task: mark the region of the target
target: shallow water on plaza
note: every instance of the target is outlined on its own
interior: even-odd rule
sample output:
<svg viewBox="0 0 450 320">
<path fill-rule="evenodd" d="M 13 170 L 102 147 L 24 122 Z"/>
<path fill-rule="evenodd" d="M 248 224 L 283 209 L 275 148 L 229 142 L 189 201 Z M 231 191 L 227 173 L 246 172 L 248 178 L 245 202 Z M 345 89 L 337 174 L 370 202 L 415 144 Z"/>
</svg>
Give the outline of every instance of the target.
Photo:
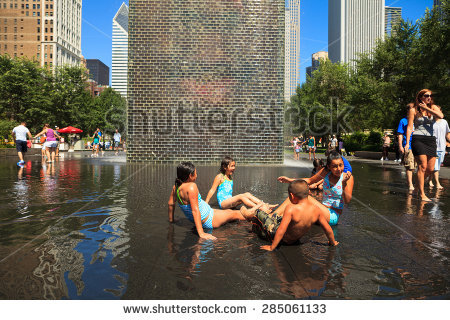
<svg viewBox="0 0 450 320">
<path fill-rule="evenodd" d="M 421 203 L 407 192 L 404 172 L 400 166 L 352 162 L 355 185 L 352 201 L 333 230 L 340 245 L 334 248 L 326 246 L 326 238 L 319 227 L 314 226 L 299 244 L 281 247 L 272 253 L 258 249 L 266 243 L 251 232 L 251 225 L 245 222 L 231 223 L 211 232 L 217 241 L 200 241 L 192 224 L 176 209 L 174 225 L 167 222 L 167 200 L 176 175 L 175 165 L 126 164 L 121 157 L 92 158 L 67 154 L 54 165 L 43 165 L 39 157 L 29 157 L 23 169 L 19 169 L 13 159 L 1 159 L 0 165 L 0 299 L 293 299 L 297 298 L 332 299 L 450 299 L 449 231 L 450 180 L 442 180 L 444 191 L 433 190 L 427 193 L 434 201 L 430 203 Z M 280 166 L 255 165 L 249 166 L 238 164 L 234 179 L 234 194 L 248 191 L 270 203 L 280 203 L 287 197 L 287 185 L 276 182 L 278 176 L 309 177 L 312 167 L 309 162 L 295 162 L 291 160 Z M 204 199 L 218 170 L 218 166 L 197 166 L 199 191 Z M 210 204 L 217 206 L 215 196 Z"/>
</svg>

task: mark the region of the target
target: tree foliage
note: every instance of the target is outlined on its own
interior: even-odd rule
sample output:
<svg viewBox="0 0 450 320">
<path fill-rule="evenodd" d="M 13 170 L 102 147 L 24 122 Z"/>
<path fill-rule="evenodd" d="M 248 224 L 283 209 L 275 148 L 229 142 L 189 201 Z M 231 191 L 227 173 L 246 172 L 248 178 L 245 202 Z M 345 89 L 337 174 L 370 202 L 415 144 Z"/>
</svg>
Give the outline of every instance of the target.
<svg viewBox="0 0 450 320">
<path fill-rule="evenodd" d="M 417 92 L 424 88 L 433 90 L 435 103 L 441 105 L 446 115 L 450 114 L 444 107 L 450 96 L 450 34 L 449 27 L 450 7 L 448 1 L 444 1 L 440 12 L 436 9 L 426 11 L 423 18 L 414 23 L 409 21 L 403 21 L 395 27 L 393 32 L 382 41 L 378 41 L 373 51 L 359 56 L 355 61 L 354 67 L 344 64 L 325 62 L 297 89 L 296 95 L 291 98 L 288 108 L 298 118 L 290 117 L 292 128 L 297 132 L 314 132 L 318 135 L 372 129 L 396 128 L 399 120 L 403 117 L 406 104 L 413 101 Z M 318 105 L 322 107 L 321 115 L 315 115 L 313 110 L 319 110 Z M 321 129 L 319 124 L 320 120 L 324 124 Z"/>
<path fill-rule="evenodd" d="M 107 132 L 112 132 L 117 128 L 124 134 L 126 119 L 126 100 L 111 88 L 107 88 L 99 97 L 91 97 L 88 87 L 86 70 L 80 67 L 72 66 L 57 67 L 52 71 L 41 67 L 34 61 L 22 58 L 12 58 L 7 55 L 0 55 L 0 104 L 1 134 L 5 135 L 12 130 L 12 125 L 25 119 L 31 132 L 39 132 L 45 123 L 56 125 L 62 128 L 70 125 L 82 129 L 88 136 L 98 127 Z"/>
</svg>

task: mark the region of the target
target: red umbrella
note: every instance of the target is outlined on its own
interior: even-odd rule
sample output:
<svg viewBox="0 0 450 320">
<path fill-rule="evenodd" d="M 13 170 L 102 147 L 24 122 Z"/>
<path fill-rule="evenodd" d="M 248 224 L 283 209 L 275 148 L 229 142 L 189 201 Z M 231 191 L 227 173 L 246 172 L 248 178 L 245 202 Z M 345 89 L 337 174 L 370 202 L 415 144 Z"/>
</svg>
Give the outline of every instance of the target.
<svg viewBox="0 0 450 320">
<path fill-rule="evenodd" d="M 82 130 L 71 126 L 67 126 L 69 127 L 66 127 L 57 131 L 60 133 L 80 133 L 84 131 Z"/>
</svg>

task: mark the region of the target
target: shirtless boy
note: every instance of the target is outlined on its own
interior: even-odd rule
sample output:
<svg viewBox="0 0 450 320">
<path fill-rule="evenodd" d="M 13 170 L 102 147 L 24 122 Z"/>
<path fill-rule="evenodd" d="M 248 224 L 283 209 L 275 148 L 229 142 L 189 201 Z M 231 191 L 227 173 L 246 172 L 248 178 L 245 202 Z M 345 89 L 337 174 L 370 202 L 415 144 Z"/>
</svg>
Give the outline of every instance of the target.
<svg viewBox="0 0 450 320">
<path fill-rule="evenodd" d="M 291 203 L 287 205 L 282 216 L 276 213 L 270 214 L 262 210 L 267 210 L 263 205 L 260 209 L 254 208 L 250 210 L 244 208 L 240 211 L 247 219 L 253 216 L 260 222 L 265 230 L 273 240 L 272 244 L 261 246 L 261 249 L 271 251 L 275 249 L 281 241 L 290 244 L 296 242 L 305 234 L 309 231 L 313 224 L 320 225 L 328 239 L 330 245 L 336 246 L 339 243 L 335 240 L 333 232 L 326 218 L 322 209 L 313 201 L 309 198 L 309 187 L 306 181 L 302 180 L 295 180 L 289 184 L 288 193 L 289 191 L 289 198 Z"/>
</svg>

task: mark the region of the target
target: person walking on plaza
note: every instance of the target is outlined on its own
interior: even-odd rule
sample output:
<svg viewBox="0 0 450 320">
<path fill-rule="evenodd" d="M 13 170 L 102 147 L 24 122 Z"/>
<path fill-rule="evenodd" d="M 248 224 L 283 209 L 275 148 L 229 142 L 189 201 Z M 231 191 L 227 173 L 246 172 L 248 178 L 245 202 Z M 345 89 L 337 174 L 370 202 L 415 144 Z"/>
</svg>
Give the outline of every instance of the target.
<svg viewBox="0 0 450 320">
<path fill-rule="evenodd" d="M 118 129 L 116 129 L 113 137 L 114 141 L 114 145 L 115 155 L 118 155 L 119 151 L 119 145 L 121 142 L 121 135 L 118 131 Z"/>
<path fill-rule="evenodd" d="M 43 130 L 33 138 L 36 138 L 45 134 L 46 136 L 46 140 L 44 144 L 47 157 L 47 163 L 53 163 L 55 162 L 56 152 L 56 148 L 58 144 L 57 139 L 58 139 L 62 138 L 52 129 L 51 129 L 49 124 L 45 124 Z"/>
<path fill-rule="evenodd" d="M 31 141 L 32 137 L 32 136 L 26 125 L 25 121 L 22 121 L 20 125 L 13 128 L 12 133 L 13 137 L 15 141 L 17 153 L 18 153 L 19 161 L 16 165 L 21 166 L 25 163 L 24 160 L 24 156 L 28 149 L 27 142 L 27 135 Z"/>
<path fill-rule="evenodd" d="M 436 119 L 442 119 L 444 116 L 440 109 L 433 102 L 431 90 L 423 89 L 417 94 L 414 107 L 409 109 L 408 116 L 408 124 L 406 138 L 407 142 L 412 134 L 411 149 L 418 164 L 417 180 L 420 200 L 429 202 L 431 201 L 426 195 L 424 191 L 424 184 L 427 177 L 434 171 L 437 153 L 437 149 L 436 138 L 433 134 L 433 129 Z M 408 144 L 405 145 L 405 152 L 409 148 Z"/>
<path fill-rule="evenodd" d="M 414 103 L 409 103 L 406 108 L 406 116 L 400 120 L 397 131 L 398 135 L 398 141 L 400 153 L 400 158 L 401 158 L 406 171 L 407 182 L 409 190 L 412 191 L 414 190 L 413 179 L 413 173 L 417 167 L 417 163 L 411 150 L 411 142 L 412 136 L 407 143 L 406 136 L 407 129 L 408 123 L 407 116 L 410 108 L 414 108 Z M 408 149 L 409 150 L 405 151 L 405 147 L 408 142 Z"/>
<path fill-rule="evenodd" d="M 101 132 L 99 128 L 97 128 L 93 135 L 92 152 L 91 158 L 93 156 L 94 156 L 98 157 L 99 149 L 99 145 L 101 136 Z"/>
<path fill-rule="evenodd" d="M 383 151 L 381 160 L 388 160 L 389 149 L 390 147 L 391 141 L 390 137 L 389 137 L 387 132 L 385 132 L 383 139 L 382 137 L 383 143 Z"/>
<path fill-rule="evenodd" d="M 440 168 L 444 160 L 446 152 L 446 147 L 447 141 L 450 141 L 450 129 L 448 123 L 445 119 L 437 119 L 433 127 L 433 134 L 436 138 L 437 150 L 437 156 L 434 169 L 433 176 L 435 183 L 436 189 L 443 189 L 443 188 L 439 181 L 439 174 Z M 431 178 L 430 180 L 430 187 L 434 186 Z M 441 110 L 440 106 L 436 106 L 440 109 Z"/>
<path fill-rule="evenodd" d="M 61 141 L 60 140 L 62 139 L 58 140 L 56 148 L 56 157 L 59 157 L 59 150 Z M 59 131 L 59 126 L 55 126 L 54 132 L 59 135 L 58 129 Z"/>
<path fill-rule="evenodd" d="M 315 151 L 316 149 L 316 144 L 314 136 L 310 135 L 308 141 L 307 147 L 309 151 L 309 160 L 311 160 L 311 152 L 313 152 L 313 159 L 316 159 Z"/>
</svg>

